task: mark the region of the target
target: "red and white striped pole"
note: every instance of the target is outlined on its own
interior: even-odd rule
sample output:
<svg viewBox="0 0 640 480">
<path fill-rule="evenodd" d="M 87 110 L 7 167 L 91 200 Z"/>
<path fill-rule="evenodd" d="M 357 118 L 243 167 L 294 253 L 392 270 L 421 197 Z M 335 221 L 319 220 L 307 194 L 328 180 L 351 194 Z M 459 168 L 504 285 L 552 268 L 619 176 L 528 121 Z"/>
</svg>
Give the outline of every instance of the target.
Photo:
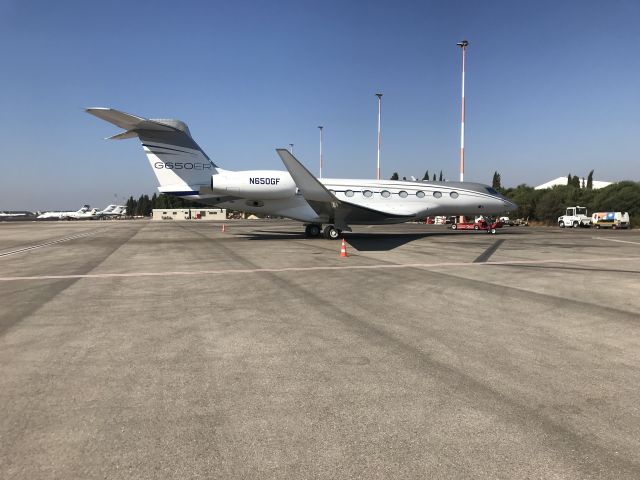
<svg viewBox="0 0 640 480">
<path fill-rule="evenodd" d="M 463 182 L 464 180 L 464 133 L 465 111 L 465 73 L 466 53 L 466 49 L 469 43 L 466 39 L 456 44 L 462 49 L 462 96 L 461 119 L 461 139 L 460 162 L 460 181 Z"/>
</svg>

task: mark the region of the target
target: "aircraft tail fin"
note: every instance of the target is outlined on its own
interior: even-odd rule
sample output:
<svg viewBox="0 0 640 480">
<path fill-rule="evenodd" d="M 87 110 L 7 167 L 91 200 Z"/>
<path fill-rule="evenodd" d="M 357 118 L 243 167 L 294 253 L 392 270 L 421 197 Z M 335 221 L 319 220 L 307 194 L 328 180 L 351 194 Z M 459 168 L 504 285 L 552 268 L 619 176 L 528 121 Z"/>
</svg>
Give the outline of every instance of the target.
<svg viewBox="0 0 640 480">
<path fill-rule="evenodd" d="M 109 138 L 116 140 L 138 137 L 160 185 L 159 191 L 169 193 L 175 193 L 198 192 L 200 186 L 211 184 L 211 176 L 217 173 L 217 167 L 192 138 L 188 127 L 183 121 L 172 119 L 147 119 L 109 108 L 87 108 L 86 112 L 126 130 Z"/>
</svg>

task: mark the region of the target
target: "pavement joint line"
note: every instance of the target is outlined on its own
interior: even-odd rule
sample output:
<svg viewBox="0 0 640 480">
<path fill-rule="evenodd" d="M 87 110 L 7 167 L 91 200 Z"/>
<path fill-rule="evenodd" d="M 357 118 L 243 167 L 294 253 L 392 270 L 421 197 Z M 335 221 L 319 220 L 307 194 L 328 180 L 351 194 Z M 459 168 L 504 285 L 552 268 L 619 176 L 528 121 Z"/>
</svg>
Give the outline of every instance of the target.
<svg viewBox="0 0 640 480">
<path fill-rule="evenodd" d="M 640 242 L 636 242 L 624 240 L 614 239 L 607 238 L 601 237 L 591 237 L 594 239 L 606 241 L 616 242 L 623 243 L 631 244 L 640 245 Z"/>
<path fill-rule="evenodd" d="M 4 282 L 34 280 L 81 279 L 98 279 L 144 277 L 177 276 L 219 275 L 234 274 L 277 273 L 311 271 L 362 270 L 389 269 L 416 268 L 459 267 L 497 266 L 506 265 L 546 264 L 555 263 L 561 264 L 582 263 L 589 263 L 640 260 L 640 257 L 628 257 L 606 258 L 569 259 L 523 260 L 489 261 L 480 263 L 458 262 L 424 263 L 394 264 L 354 265 L 299 267 L 263 268 L 247 269 L 232 269 L 181 271 L 147 272 L 112 273 L 26 276 L 0 277 L 0 281 Z"/>
<path fill-rule="evenodd" d="M 505 241 L 504 239 L 499 239 L 493 243 L 482 253 L 472 262 L 476 263 L 486 263 L 489 259 Z"/>
<path fill-rule="evenodd" d="M 51 241 L 39 244 L 0 253 L 0 257 L 3 257 L 41 248 L 52 245 L 92 235 L 98 232 L 98 230 L 94 231 L 65 237 Z"/>
</svg>

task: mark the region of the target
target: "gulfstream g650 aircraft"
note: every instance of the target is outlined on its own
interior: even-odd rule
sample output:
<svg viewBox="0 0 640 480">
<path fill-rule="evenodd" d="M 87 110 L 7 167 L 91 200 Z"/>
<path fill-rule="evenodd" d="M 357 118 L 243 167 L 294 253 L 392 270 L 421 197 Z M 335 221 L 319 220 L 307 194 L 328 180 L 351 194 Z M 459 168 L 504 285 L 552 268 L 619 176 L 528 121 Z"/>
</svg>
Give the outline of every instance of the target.
<svg viewBox="0 0 640 480">
<path fill-rule="evenodd" d="M 486 185 L 467 182 L 428 182 L 377 180 L 317 179 L 287 149 L 275 149 L 288 171 L 270 171 L 266 170 L 236 171 L 225 170 L 214 164 L 193 139 L 186 124 L 182 121 L 170 119 L 148 119 L 107 108 L 88 108 L 87 112 L 126 130 L 109 139 L 139 138 L 160 185 L 158 191 L 207 204 L 246 212 L 286 217 L 304 222 L 307 236 L 321 236 L 330 239 L 339 238 L 341 231 L 351 231 L 350 225 L 399 223 L 435 215 L 493 215 L 516 208 L 514 204 Z"/>
</svg>

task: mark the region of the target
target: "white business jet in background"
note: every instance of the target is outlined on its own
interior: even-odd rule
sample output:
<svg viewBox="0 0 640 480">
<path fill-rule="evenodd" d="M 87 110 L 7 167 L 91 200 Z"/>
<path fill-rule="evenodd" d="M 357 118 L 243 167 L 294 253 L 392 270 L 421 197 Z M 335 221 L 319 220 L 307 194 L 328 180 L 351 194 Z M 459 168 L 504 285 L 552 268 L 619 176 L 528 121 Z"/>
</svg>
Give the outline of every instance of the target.
<svg viewBox="0 0 640 480">
<path fill-rule="evenodd" d="M 93 210 L 89 205 L 84 205 L 82 208 L 76 211 L 51 211 L 42 213 L 35 218 L 37 219 L 79 220 L 96 219 L 98 210 L 94 208 Z"/>
<path fill-rule="evenodd" d="M 108 218 L 118 218 L 126 215 L 126 206 L 111 204 L 106 207 L 102 210 L 97 212 L 96 213 L 97 218 L 101 219 Z"/>
<path fill-rule="evenodd" d="M 468 182 L 448 182 L 334 179 L 316 178 L 287 149 L 275 149 L 288 171 L 255 170 L 245 171 L 225 170 L 214 164 L 193 139 L 186 124 L 175 119 L 147 119 L 108 108 L 88 108 L 87 112 L 126 130 L 109 138 L 114 139 L 139 138 L 159 183 L 159 192 L 178 196 L 209 205 L 253 213 L 285 217 L 303 222 L 308 236 L 323 236 L 329 239 L 338 239 L 342 231 L 351 231 L 350 225 L 392 224 L 442 215 L 497 215 L 518 207 L 487 185 Z"/>
</svg>

